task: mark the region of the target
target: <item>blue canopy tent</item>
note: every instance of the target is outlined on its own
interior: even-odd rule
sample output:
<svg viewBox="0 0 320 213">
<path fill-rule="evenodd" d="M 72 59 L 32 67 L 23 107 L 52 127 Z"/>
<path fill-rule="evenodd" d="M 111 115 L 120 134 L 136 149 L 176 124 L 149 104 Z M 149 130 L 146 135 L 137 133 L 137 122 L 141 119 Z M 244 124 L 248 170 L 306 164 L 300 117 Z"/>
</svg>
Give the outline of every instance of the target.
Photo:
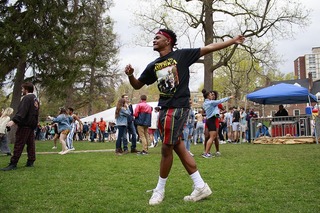
<svg viewBox="0 0 320 213">
<path fill-rule="evenodd" d="M 292 84 L 281 83 L 276 85 L 275 85 L 264 88 L 251 93 L 247 95 L 247 99 L 251 101 L 265 105 L 288 104 L 309 103 L 313 102 L 317 102 L 317 98 L 314 94 L 309 93 L 307 89 L 303 87 L 294 85 Z"/>
<path fill-rule="evenodd" d="M 264 88 L 251 93 L 247 95 L 247 99 L 254 102 L 265 105 L 289 104 L 308 103 L 311 105 L 311 102 L 318 102 L 316 96 L 310 93 L 309 92 L 306 88 L 291 84 L 281 83 L 275 85 Z M 316 134 L 316 141 L 318 145 L 318 141 L 317 132 Z"/>
</svg>

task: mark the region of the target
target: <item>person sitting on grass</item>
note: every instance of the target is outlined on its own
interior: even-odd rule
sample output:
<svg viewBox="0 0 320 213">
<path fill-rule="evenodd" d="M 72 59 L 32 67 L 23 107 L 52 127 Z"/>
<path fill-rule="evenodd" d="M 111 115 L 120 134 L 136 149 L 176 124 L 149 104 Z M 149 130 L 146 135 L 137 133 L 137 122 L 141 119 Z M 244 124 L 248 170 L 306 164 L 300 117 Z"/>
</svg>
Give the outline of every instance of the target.
<svg viewBox="0 0 320 213">
<path fill-rule="evenodd" d="M 264 136 L 269 136 L 270 138 L 270 136 L 269 132 L 268 127 L 261 123 L 258 123 L 257 127 L 258 129 L 256 133 L 256 138 L 258 138 Z"/>
</svg>

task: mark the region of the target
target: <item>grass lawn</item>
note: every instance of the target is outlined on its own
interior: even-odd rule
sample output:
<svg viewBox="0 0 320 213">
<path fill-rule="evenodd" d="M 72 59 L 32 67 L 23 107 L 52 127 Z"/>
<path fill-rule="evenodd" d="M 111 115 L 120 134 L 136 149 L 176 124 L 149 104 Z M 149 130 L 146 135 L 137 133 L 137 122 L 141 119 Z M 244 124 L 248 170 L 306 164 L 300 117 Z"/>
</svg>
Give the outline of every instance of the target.
<svg viewBox="0 0 320 213">
<path fill-rule="evenodd" d="M 27 157 L 23 153 L 16 170 L 4 172 L 0 170 L 0 212 L 128 212 L 172 212 L 176 213 L 185 212 L 229 212 L 278 212 L 285 213 L 300 212 L 307 213 L 320 212 L 320 145 L 315 144 L 297 145 L 264 145 L 242 144 L 224 144 L 220 146 L 222 156 L 210 159 L 205 159 L 200 156 L 203 149 L 202 145 L 192 145 L 191 150 L 194 154 L 201 175 L 213 190 L 213 194 L 207 199 L 194 203 L 184 202 L 182 198 L 192 192 L 192 182 L 175 154 L 172 169 L 167 182 L 165 198 L 162 204 L 155 206 L 149 206 L 148 201 L 152 194 L 145 191 L 155 188 L 158 178 L 161 145 L 155 148 L 150 149 L 149 155 L 143 156 L 132 154 L 116 156 L 113 151 L 97 152 L 72 153 L 62 156 L 55 153 L 61 150 L 61 146 L 56 150 L 52 150 L 53 141 L 37 141 L 37 160 L 33 169 L 24 167 Z M 115 143 L 103 143 L 75 142 L 76 151 L 83 150 L 106 150 L 115 148 Z M 10 158 L 4 155 L 0 155 L 0 167 L 6 167 Z M 54 152 L 51 154 L 41 154 L 41 152 Z M 139 143 L 138 149 L 142 148 Z"/>
</svg>

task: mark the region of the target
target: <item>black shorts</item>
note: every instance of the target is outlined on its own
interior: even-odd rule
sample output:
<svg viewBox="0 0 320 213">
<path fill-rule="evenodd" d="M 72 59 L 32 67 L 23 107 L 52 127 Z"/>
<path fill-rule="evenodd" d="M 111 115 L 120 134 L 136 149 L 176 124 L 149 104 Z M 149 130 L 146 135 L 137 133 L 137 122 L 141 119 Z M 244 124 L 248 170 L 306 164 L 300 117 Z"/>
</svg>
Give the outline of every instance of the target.
<svg viewBox="0 0 320 213">
<path fill-rule="evenodd" d="M 212 131 L 217 131 L 216 120 L 217 119 L 219 118 L 216 117 L 212 117 L 206 120 L 206 128 L 208 128 L 209 132 Z"/>
</svg>

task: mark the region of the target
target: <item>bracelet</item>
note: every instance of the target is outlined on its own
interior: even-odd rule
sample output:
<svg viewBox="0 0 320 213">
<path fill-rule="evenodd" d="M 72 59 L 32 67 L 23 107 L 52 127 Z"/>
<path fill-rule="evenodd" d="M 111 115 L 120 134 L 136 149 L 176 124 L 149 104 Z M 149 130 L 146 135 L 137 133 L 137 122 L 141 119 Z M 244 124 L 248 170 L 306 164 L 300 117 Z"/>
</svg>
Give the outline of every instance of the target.
<svg viewBox="0 0 320 213">
<path fill-rule="evenodd" d="M 131 74 L 127 74 L 128 77 L 133 76 L 133 71 Z"/>
</svg>

